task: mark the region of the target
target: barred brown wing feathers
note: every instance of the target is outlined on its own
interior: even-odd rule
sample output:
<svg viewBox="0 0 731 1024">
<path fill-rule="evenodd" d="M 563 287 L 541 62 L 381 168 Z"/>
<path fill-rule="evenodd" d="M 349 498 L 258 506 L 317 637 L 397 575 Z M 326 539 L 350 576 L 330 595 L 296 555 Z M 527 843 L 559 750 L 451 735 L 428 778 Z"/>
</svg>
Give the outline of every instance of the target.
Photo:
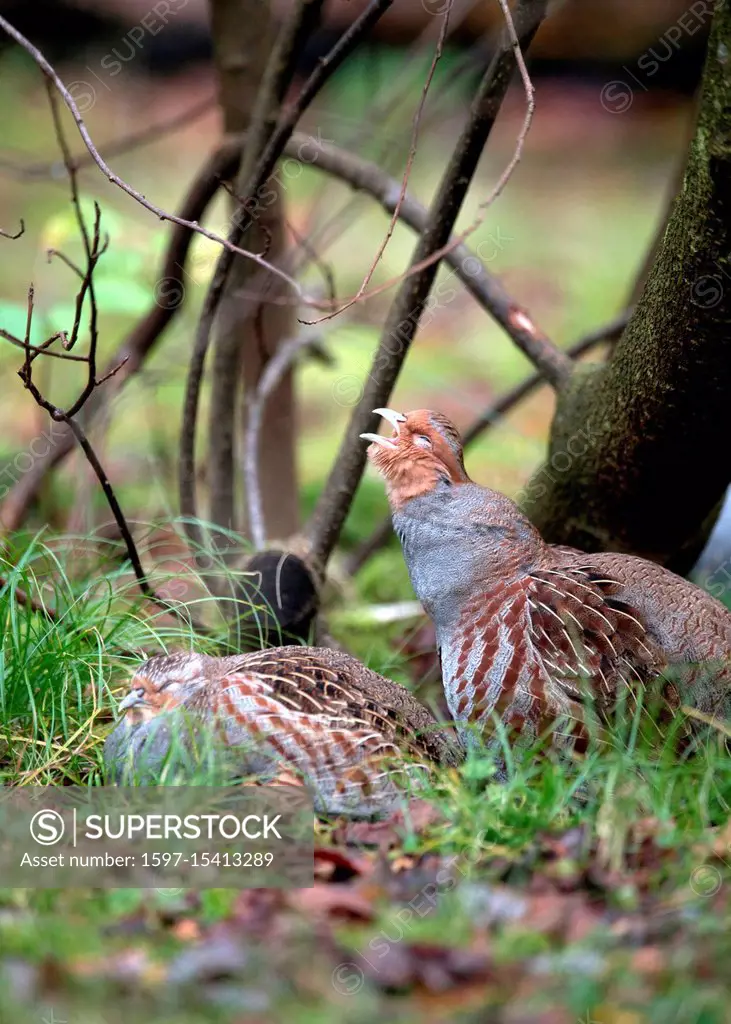
<svg viewBox="0 0 731 1024">
<path fill-rule="evenodd" d="M 438 727 L 432 716 L 401 686 L 374 672 L 346 653 L 324 649 L 293 646 L 266 650 L 245 655 L 237 660 L 237 668 L 258 672 L 269 681 L 279 698 L 302 710 L 320 713 L 337 709 L 344 717 L 359 721 L 397 739 L 402 747 L 412 755 L 444 763 L 456 763 L 459 759 L 459 751 L 446 733 Z"/>
<path fill-rule="evenodd" d="M 563 568 L 541 567 L 522 577 L 500 582 L 466 602 L 456 629 L 443 649 L 444 675 L 451 680 L 449 690 L 450 708 L 457 719 L 486 725 L 495 715 L 507 726 L 536 737 L 559 716 L 575 720 L 579 735 L 583 736 L 584 706 L 589 703 L 606 712 L 630 680 L 642 680 L 657 668 L 658 658 L 638 613 L 619 597 L 620 584 L 586 566 Z"/>
<path fill-rule="evenodd" d="M 585 693 L 588 683 L 592 697 L 600 703 L 612 702 L 631 676 L 641 681 L 658 670 L 661 660 L 638 611 L 620 598 L 621 584 L 588 566 L 537 569 L 531 572 L 531 624 L 537 648 L 543 651 L 549 649 L 550 671 L 574 697 Z"/>
<path fill-rule="evenodd" d="M 222 723 L 230 746 L 255 750 L 260 758 L 268 747 L 271 751 L 272 762 L 286 762 L 308 779 L 327 807 L 341 810 L 365 806 L 369 800 L 385 800 L 394 773 L 407 771 L 400 749 L 362 716 L 324 710 L 321 714 L 293 709 L 283 702 L 267 678 L 252 672 L 231 673 L 220 680 L 213 709 L 216 719 Z"/>
<path fill-rule="evenodd" d="M 524 579 L 506 583 L 502 582 L 475 597 L 465 605 L 455 633 L 442 650 L 444 676 L 454 681 L 449 693 L 451 711 L 458 720 L 485 724 L 495 716 L 511 727 L 521 728 L 529 721 L 535 726 L 540 718 L 543 696 L 537 663 L 530 645 L 527 627 L 528 619 L 528 594 Z"/>
</svg>

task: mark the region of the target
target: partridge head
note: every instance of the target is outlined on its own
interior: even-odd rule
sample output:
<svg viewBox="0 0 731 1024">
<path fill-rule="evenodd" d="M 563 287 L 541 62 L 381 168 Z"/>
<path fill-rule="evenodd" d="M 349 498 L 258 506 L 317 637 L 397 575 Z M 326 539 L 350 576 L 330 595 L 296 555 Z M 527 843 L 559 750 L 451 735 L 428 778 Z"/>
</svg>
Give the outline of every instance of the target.
<svg viewBox="0 0 731 1024">
<path fill-rule="evenodd" d="M 445 416 L 425 409 L 404 413 L 379 409 L 392 428 L 391 436 L 361 435 L 370 442 L 367 457 L 384 478 L 395 531 L 399 537 L 413 586 L 435 626 L 448 705 L 457 721 L 485 733 L 497 720 L 529 741 L 551 728 L 559 744 L 584 741 L 587 704 L 605 714 L 628 689 L 662 678 L 668 698 L 694 707 L 707 715 L 731 716 L 731 613 L 710 595 L 658 565 L 635 556 L 613 553 L 587 554 L 574 549 L 546 544 L 515 503 L 500 493 L 472 482 L 465 471 L 460 433 Z"/>
</svg>

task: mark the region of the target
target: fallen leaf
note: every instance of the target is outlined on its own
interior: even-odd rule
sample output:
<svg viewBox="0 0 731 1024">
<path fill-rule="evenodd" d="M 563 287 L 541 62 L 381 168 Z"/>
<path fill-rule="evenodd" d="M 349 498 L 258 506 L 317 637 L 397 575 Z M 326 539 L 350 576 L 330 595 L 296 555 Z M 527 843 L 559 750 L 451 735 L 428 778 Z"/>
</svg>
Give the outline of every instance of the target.
<svg viewBox="0 0 731 1024">
<path fill-rule="evenodd" d="M 293 890 L 288 893 L 290 906 L 310 917 L 328 918 L 332 917 L 349 920 L 370 921 L 375 917 L 372 901 L 351 885 L 328 885 L 317 882 L 312 888 Z"/>
<path fill-rule="evenodd" d="M 443 815 L 435 806 L 422 799 L 411 799 L 404 811 L 400 809 L 381 821 L 367 822 L 347 822 L 339 826 L 333 834 L 334 842 L 349 846 L 373 846 L 384 852 L 402 846 L 405 838 L 410 834 L 421 834 L 429 827 L 443 820 Z"/>
</svg>

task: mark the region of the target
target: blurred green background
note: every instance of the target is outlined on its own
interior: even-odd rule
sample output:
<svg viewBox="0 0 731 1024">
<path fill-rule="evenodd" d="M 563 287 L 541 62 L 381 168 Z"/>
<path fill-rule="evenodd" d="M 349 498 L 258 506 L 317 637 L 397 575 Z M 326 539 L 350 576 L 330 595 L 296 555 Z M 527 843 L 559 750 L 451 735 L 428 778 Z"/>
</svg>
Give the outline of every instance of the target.
<svg viewBox="0 0 731 1024">
<path fill-rule="evenodd" d="M 601 79 L 539 74 L 536 113 L 519 168 L 470 241 L 486 255 L 488 267 L 559 345 L 566 345 L 621 311 L 653 235 L 687 132 L 690 104 L 681 94 L 641 95 L 629 110 L 617 115 L 601 106 Z M 0 170 L 0 226 L 12 231 L 23 216 L 27 230 L 20 240 L 1 242 L 0 326 L 23 334 L 28 283 L 35 285 L 35 339 L 71 325 L 76 284 L 68 268 L 45 257 L 49 246 L 78 257 L 80 247 L 41 78 L 22 53 L 7 49 L 1 55 L 3 161 Z M 198 237 L 186 272 L 186 303 L 142 370 L 110 407 L 93 432 L 127 513 L 147 520 L 176 513 L 175 461 L 185 374 L 197 316 L 217 252 L 215 243 Z M 436 293 L 445 296 L 419 334 L 391 401 L 394 408 L 439 407 L 464 427 L 498 395 L 532 371 L 528 362 L 447 271 L 442 269 Z M 399 181 L 407 158 L 413 113 L 427 64 L 423 55 L 374 44 L 354 57 L 321 95 L 301 127 L 380 162 Z M 331 462 L 352 401 L 366 375 L 394 287 L 319 326 L 333 365 L 310 360 L 298 375 L 299 457 L 304 508 L 309 507 Z M 101 352 L 106 360 L 152 302 L 168 229 L 91 167 L 79 175 L 88 210 L 97 199 L 110 244 L 97 272 Z M 308 167 L 298 174 L 290 163 L 283 174 L 287 218 L 331 269 L 339 298 L 355 294 L 385 232 L 389 218 L 373 203 Z M 112 79 L 97 64 L 66 61 L 59 69 L 65 81 L 94 86 L 85 119 L 101 153 L 125 135 L 162 124 L 216 90 L 212 70 L 201 63 L 161 77 L 131 63 Z M 207 114 L 136 151 L 109 158 L 114 170 L 159 207 L 175 211 L 194 174 L 221 136 L 216 107 Z M 542 457 L 553 405 L 546 387 L 489 432 L 470 452 L 469 467 L 476 478 L 515 496 Z M 462 69 L 463 51 L 451 48 L 440 63 L 425 108 L 409 191 L 428 203 L 467 109 L 474 72 Z M 108 513 L 84 463 L 76 456 L 47 484 L 38 521 L 81 533 L 108 521 Z M 5 343 L 0 348 L 0 467 L 25 448 L 47 423 L 16 375 L 20 354 Z M 508 97 L 459 223 L 467 227 L 510 159 L 526 105 L 518 83 Z M 47 359 L 38 372 L 47 392 L 60 404 L 76 395 L 80 368 Z M 372 282 L 372 287 L 394 278 L 403 270 L 415 241 L 409 229 L 397 227 Z M 386 509 L 381 490 L 368 476 L 343 539 L 351 543 L 362 515 L 369 520 Z M 208 213 L 207 227 L 225 233 L 227 202 L 223 196 Z M 306 287 L 324 292 L 322 270 L 310 263 L 302 277 Z M 51 173 L 21 180 L 20 167 L 57 161 Z M 67 119 L 74 152 L 83 148 L 71 120 Z"/>
</svg>

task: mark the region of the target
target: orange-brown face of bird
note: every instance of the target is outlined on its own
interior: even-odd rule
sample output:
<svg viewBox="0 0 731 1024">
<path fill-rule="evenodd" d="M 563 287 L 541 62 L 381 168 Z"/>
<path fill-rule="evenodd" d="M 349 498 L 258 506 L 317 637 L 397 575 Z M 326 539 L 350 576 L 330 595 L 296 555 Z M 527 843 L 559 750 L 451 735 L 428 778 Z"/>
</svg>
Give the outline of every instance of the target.
<svg viewBox="0 0 731 1024">
<path fill-rule="evenodd" d="M 428 410 L 417 410 L 404 414 L 388 409 L 374 410 L 391 424 L 393 431 L 390 437 L 362 433 L 362 438 L 371 442 L 367 452 L 368 458 L 385 479 L 389 501 L 394 510 L 400 509 L 405 503 L 434 489 L 439 483 L 462 484 L 471 482 L 464 468 L 461 438 L 454 424 L 441 414 Z"/>
<path fill-rule="evenodd" d="M 132 681 L 131 690 L 118 706 L 118 711 L 124 711 L 126 720 L 131 724 L 140 724 L 153 718 L 161 712 L 176 706 L 180 703 L 181 695 L 178 687 L 161 685 L 159 680 L 151 679 L 142 674 L 137 674 Z"/>
</svg>

